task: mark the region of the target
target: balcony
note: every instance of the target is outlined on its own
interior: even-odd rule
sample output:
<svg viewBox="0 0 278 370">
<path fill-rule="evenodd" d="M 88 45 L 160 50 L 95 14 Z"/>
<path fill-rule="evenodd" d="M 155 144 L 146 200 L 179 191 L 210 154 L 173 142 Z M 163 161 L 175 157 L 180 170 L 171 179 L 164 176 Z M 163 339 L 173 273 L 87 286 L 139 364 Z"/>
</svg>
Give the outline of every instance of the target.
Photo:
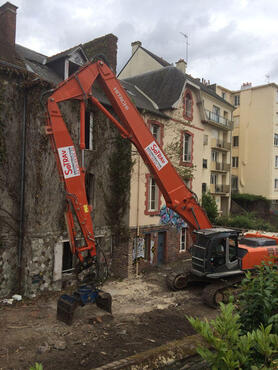
<svg viewBox="0 0 278 370">
<path fill-rule="evenodd" d="M 217 162 L 213 161 L 214 162 L 211 162 L 210 170 L 213 171 L 227 172 L 230 171 L 230 166 L 231 168 L 230 164 Z"/>
<path fill-rule="evenodd" d="M 206 109 L 205 110 L 206 118 L 206 122 L 210 123 L 211 124 L 220 128 L 228 130 L 232 130 L 232 121 L 213 112 Z"/>
<path fill-rule="evenodd" d="M 230 193 L 230 185 L 226 185 L 222 184 L 221 185 L 215 184 L 210 184 L 210 192 L 213 194 L 225 194 Z"/>
<path fill-rule="evenodd" d="M 231 149 L 231 143 L 227 142 L 228 141 L 219 140 L 215 138 L 212 138 L 211 141 L 211 147 L 219 150 L 226 151 L 230 151 Z"/>
</svg>

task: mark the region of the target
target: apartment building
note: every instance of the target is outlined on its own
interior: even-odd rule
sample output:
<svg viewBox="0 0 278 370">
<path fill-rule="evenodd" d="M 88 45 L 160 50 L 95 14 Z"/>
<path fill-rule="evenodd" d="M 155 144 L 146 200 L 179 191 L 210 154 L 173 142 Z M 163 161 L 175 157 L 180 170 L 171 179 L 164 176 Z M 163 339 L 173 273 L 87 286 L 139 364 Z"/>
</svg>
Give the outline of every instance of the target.
<svg viewBox="0 0 278 370">
<path fill-rule="evenodd" d="M 253 87 L 251 83 L 246 83 L 242 85 L 240 90 L 235 91 L 231 91 L 219 86 L 215 89 L 220 96 L 224 95 L 227 100 L 236 106 L 233 116 L 234 124 L 232 143 L 231 177 L 232 191 L 237 192 L 261 195 L 272 201 L 273 206 L 276 206 L 278 199 L 278 85 L 274 83 L 267 84 Z"/>
<path fill-rule="evenodd" d="M 148 112 L 141 112 L 145 122 L 168 155 L 187 185 L 200 199 L 203 192 L 211 192 L 216 200 L 219 213 L 228 215 L 230 204 L 230 197 L 231 137 L 233 105 L 218 95 L 208 82 L 194 78 L 186 72 L 186 63 L 181 59 L 174 66 L 142 47 L 141 42 L 132 43 L 132 56 L 117 76 L 126 83 L 130 83 L 148 98 L 157 110 L 155 114 Z M 130 213 L 130 227 L 134 232 L 136 249 L 140 251 L 140 255 L 145 262 L 158 263 L 167 262 L 181 257 L 190 246 L 192 242 L 186 228 L 186 223 L 178 230 L 164 223 L 165 219 L 160 211 L 164 204 L 164 200 L 158 188 L 145 165 L 138 155 L 134 154 L 135 163 L 132 175 L 131 184 Z"/>
</svg>

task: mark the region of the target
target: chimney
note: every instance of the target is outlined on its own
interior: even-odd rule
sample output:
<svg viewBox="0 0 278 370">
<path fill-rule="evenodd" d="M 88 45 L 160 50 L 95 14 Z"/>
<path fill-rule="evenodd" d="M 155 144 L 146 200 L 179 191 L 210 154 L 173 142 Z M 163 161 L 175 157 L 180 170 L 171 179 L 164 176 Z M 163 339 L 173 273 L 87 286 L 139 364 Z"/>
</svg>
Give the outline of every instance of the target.
<svg viewBox="0 0 278 370">
<path fill-rule="evenodd" d="M 183 60 L 185 59 L 181 59 L 177 62 L 176 63 L 176 68 L 180 70 L 181 72 L 185 74 L 186 73 L 187 63 Z"/>
<path fill-rule="evenodd" d="M 0 57 L 3 61 L 15 64 L 22 66 L 20 62 L 17 58 L 15 50 L 16 21 L 16 11 L 17 7 L 9 2 L 7 2 L 0 7 Z"/>
<path fill-rule="evenodd" d="M 143 44 L 139 41 L 136 41 L 131 43 L 132 51 L 132 56 L 135 52 L 135 51 Z"/>
<path fill-rule="evenodd" d="M 15 45 L 16 27 L 16 13 L 17 7 L 14 5 L 8 2 L 5 3 L 5 4 L 0 7 L 0 41 L 2 45 L 3 43 L 6 47 L 10 47 L 14 49 Z"/>
<path fill-rule="evenodd" d="M 250 82 L 245 82 L 247 83 L 243 83 L 241 86 L 241 90 L 245 90 L 251 88 L 252 87 L 252 83 Z"/>
</svg>

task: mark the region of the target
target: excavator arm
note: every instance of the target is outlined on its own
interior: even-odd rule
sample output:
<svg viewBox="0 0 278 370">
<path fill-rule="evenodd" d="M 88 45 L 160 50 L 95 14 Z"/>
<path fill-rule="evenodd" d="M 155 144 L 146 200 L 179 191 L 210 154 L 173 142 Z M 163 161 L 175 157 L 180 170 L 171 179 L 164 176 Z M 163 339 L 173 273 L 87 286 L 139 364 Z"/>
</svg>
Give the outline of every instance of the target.
<svg viewBox="0 0 278 370">
<path fill-rule="evenodd" d="M 212 226 L 205 213 L 196 200 L 194 195 L 186 186 L 153 136 L 127 94 L 114 74 L 103 61 L 86 65 L 65 81 L 58 85 L 48 100 L 48 124 L 45 131 L 50 135 L 61 179 L 64 183 L 68 203 L 66 218 L 72 251 L 76 254 L 81 262 L 85 263 L 83 252 L 87 251 L 92 259 L 96 254 L 95 242 L 92 222 L 90 214 L 90 207 L 87 200 L 84 182 L 85 171 L 83 167 L 79 165 L 74 145 L 59 108 L 58 103 L 73 99 L 80 100 L 80 146 L 81 150 L 85 148 L 85 104 L 88 99 L 103 112 L 116 126 L 123 137 L 129 139 L 135 146 L 149 169 L 165 199 L 166 205 L 177 213 L 194 229 L 212 228 Z M 92 86 L 97 79 L 109 100 L 113 109 L 119 118 L 120 122 L 93 96 Z M 84 237 L 84 245 L 77 245 L 75 239 L 76 233 L 72 216 L 71 205 L 75 212 Z"/>
<path fill-rule="evenodd" d="M 47 120 L 46 133 L 50 137 L 61 180 L 64 184 L 67 202 L 67 209 L 65 215 L 72 253 L 78 257 L 79 261 L 77 272 L 81 272 L 85 269 L 94 271 L 88 275 L 87 285 L 80 285 L 77 291 L 72 296 L 62 295 L 58 301 L 57 310 L 57 318 L 71 325 L 76 306 L 94 302 L 100 307 L 110 312 L 112 300 L 110 294 L 100 291 L 96 286 L 96 281 L 99 280 L 96 253 L 96 246 L 92 221 L 90 213 L 91 209 L 88 203 L 85 186 L 85 169 L 79 164 L 74 144 L 59 107 L 59 103 L 73 99 L 80 101 L 80 123 L 79 144 L 81 151 L 85 149 L 85 107 L 88 100 L 101 110 L 116 126 L 123 137 L 128 139 L 134 144 L 155 180 L 165 199 L 167 206 L 179 214 L 189 225 L 193 229 L 211 228 L 211 225 L 205 213 L 196 200 L 194 195 L 186 186 L 153 136 L 114 74 L 103 61 L 85 65 L 69 78 L 57 86 L 48 98 L 47 105 Z M 120 121 L 120 123 L 93 95 L 93 85 L 96 80 L 104 91 Z M 81 243 L 75 239 L 80 234 L 75 227 L 74 212 L 83 236 Z"/>
</svg>

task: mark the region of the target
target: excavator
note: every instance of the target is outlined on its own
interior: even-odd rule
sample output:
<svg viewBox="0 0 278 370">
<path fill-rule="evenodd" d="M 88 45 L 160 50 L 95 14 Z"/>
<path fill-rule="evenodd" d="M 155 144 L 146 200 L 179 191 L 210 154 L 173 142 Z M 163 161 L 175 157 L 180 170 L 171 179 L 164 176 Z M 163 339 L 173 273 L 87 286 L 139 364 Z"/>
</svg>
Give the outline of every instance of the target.
<svg viewBox="0 0 278 370">
<path fill-rule="evenodd" d="M 205 300 L 209 304 L 217 304 L 221 299 L 221 291 L 229 285 L 234 284 L 245 271 L 253 268 L 264 260 L 269 260 L 273 255 L 278 261 L 278 252 L 277 239 L 273 237 L 267 237 L 256 233 L 247 235 L 241 240 L 237 231 L 223 228 L 213 228 L 205 212 L 199 204 L 194 193 L 185 185 L 161 147 L 155 139 L 139 113 L 115 75 L 102 59 L 86 64 L 50 92 L 47 99 L 47 115 L 46 133 L 50 138 L 60 177 L 64 185 L 67 205 L 65 215 L 71 250 L 78 260 L 76 268 L 77 276 L 83 276 L 79 281 L 78 290 L 72 295 L 63 295 L 59 298 L 57 306 L 57 318 L 68 324 L 72 323 L 74 311 L 78 305 L 83 306 L 88 303 L 94 302 L 103 309 L 111 313 L 112 299 L 110 294 L 102 291 L 99 287 L 100 272 L 96 242 L 90 213 L 92 209 L 87 200 L 85 186 L 85 172 L 83 156 L 80 166 L 77 156 L 76 149 L 59 107 L 59 103 L 71 100 L 79 100 L 80 108 L 80 121 L 79 144 L 81 152 L 85 149 L 85 115 L 86 105 L 89 101 L 108 117 L 117 128 L 123 138 L 130 140 L 137 149 L 155 180 L 164 197 L 167 207 L 176 212 L 187 224 L 194 237 L 195 242 L 192 248 L 192 266 L 189 273 L 172 273 L 167 277 L 168 286 L 174 289 L 183 289 L 192 280 L 209 282 Z M 108 99 L 118 119 L 116 119 L 94 95 L 94 82 L 100 86 Z M 82 242 L 79 241 L 82 234 Z"/>
</svg>

